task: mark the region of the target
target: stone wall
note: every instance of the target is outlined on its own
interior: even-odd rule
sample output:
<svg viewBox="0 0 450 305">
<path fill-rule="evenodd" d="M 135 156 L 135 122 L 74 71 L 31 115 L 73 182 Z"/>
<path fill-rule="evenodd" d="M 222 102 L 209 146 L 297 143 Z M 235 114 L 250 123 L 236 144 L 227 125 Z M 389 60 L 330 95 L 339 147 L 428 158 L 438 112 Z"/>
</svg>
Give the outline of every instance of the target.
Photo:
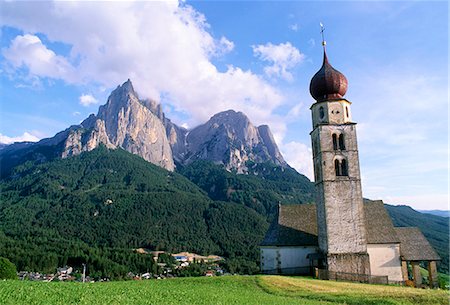
<svg viewBox="0 0 450 305">
<path fill-rule="evenodd" d="M 318 235 L 319 247 L 322 252 L 327 254 L 327 263 L 329 271 L 365 274 L 370 274 L 370 262 L 368 253 L 360 175 L 360 170 L 355 123 L 351 122 L 350 103 L 344 99 L 316 103 L 311 107 L 314 129 L 311 133 L 315 176 L 317 211 Z"/>
<path fill-rule="evenodd" d="M 361 274 L 369 275 L 371 274 L 370 270 L 370 266 L 369 255 L 366 253 L 347 253 L 343 254 L 327 254 L 327 263 L 329 271 L 346 273 Z"/>
</svg>

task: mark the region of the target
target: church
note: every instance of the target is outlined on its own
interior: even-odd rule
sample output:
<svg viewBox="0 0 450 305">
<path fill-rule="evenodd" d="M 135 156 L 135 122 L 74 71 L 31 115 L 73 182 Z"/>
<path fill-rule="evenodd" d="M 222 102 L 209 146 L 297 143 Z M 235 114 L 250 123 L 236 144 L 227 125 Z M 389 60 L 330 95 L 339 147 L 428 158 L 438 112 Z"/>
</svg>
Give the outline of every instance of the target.
<svg viewBox="0 0 450 305">
<path fill-rule="evenodd" d="M 323 65 L 310 81 L 310 92 L 315 101 L 310 108 L 312 113 L 312 130 L 311 134 L 316 194 L 316 204 L 279 205 L 277 214 L 260 246 L 261 269 L 263 273 L 276 274 L 313 274 L 313 272 L 326 271 L 327 276 L 321 278 L 340 278 L 345 279 L 345 275 L 356 275 L 357 281 L 374 282 L 370 279 L 382 278 L 384 283 L 404 283 L 411 278 L 415 286 L 419 288 L 422 284 L 419 264 L 424 261 L 428 268 L 430 286 L 437 287 L 437 278 L 436 263 L 440 258 L 418 228 L 394 227 L 382 201 L 363 200 L 362 193 L 356 129 L 356 123 L 352 121 L 351 110 L 351 102 L 344 98 L 348 83 L 345 76 L 331 66 L 328 60 L 324 40 L 323 45 Z"/>
</svg>

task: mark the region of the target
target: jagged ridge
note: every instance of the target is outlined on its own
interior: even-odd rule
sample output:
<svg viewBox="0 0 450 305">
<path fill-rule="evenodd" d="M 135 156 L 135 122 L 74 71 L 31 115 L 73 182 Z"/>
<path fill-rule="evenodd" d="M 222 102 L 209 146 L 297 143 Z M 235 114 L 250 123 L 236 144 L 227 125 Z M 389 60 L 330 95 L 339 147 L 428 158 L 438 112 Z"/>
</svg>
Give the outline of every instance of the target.
<svg viewBox="0 0 450 305">
<path fill-rule="evenodd" d="M 216 114 L 207 122 L 189 131 L 173 123 L 165 115 L 160 104 L 153 100 L 147 99 L 140 99 L 129 79 L 111 93 L 105 105 L 100 106 L 97 115 L 92 114 L 79 125 L 72 126 L 50 138 L 42 140 L 34 144 L 14 144 L 0 150 L 0 163 L 9 163 L 1 168 L 3 178 L 13 166 L 29 159 L 42 162 L 58 157 L 64 158 L 77 155 L 84 151 L 90 151 L 102 144 L 111 149 L 122 148 L 170 171 L 174 171 L 175 163 L 186 165 L 196 160 L 209 160 L 219 164 L 223 164 L 228 170 L 235 170 L 239 173 L 247 173 L 246 162 L 251 161 L 258 163 L 265 162 L 270 162 L 283 167 L 288 166 L 281 154 L 267 125 L 255 127 L 244 113 L 230 110 Z"/>
</svg>

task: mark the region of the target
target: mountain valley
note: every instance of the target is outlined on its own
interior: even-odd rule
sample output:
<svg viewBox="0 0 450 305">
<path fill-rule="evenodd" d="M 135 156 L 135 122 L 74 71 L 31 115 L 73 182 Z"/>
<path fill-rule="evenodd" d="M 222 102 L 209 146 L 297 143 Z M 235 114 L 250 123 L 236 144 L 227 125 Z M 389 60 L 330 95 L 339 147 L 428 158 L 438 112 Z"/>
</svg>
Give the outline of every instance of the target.
<svg viewBox="0 0 450 305">
<path fill-rule="evenodd" d="M 22 270 L 49 271 L 66 264 L 80 265 L 87 261 L 92 272 L 100 276 L 119 277 L 128 271 L 145 272 L 152 260 L 132 251 L 137 248 L 175 252 L 186 251 L 223 256 L 237 267 L 236 272 L 253 273 L 258 272 L 259 246 L 279 204 L 307 204 L 315 201 L 314 185 L 308 178 L 292 169 L 283 158 L 267 125 L 254 126 L 245 114 L 231 110 L 218 113 L 205 123 L 188 130 L 173 123 L 163 112 L 160 104 L 150 99 L 140 99 L 129 80 L 111 93 L 106 104 L 100 107 L 97 115 L 91 115 L 80 124 L 72 126 L 50 138 L 34 143 L 18 143 L 0 147 L 0 256 L 7 257 Z M 418 226 L 442 258 L 441 271 L 448 272 L 448 218 L 420 213 L 408 207 L 386 205 L 395 226 Z"/>
</svg>

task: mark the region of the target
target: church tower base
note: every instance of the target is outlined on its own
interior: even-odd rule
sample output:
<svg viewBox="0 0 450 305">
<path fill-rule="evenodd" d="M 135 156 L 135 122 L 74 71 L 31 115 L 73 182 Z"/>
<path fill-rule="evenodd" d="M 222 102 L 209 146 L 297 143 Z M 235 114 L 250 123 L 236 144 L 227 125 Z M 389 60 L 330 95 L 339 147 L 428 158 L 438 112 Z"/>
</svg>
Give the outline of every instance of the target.
<svg viewBox="0 0 450 305">
<path fill-rule="evenodd" d="M 327 254 L 327 267 L 328 271 L 334 272 L 354 274 L 365 275 L 370 275 L 370 263 L 369 256 L 367 252 L 363 252 L 361 253 L 355 253 L 333 254 Z"/>
</svg>

